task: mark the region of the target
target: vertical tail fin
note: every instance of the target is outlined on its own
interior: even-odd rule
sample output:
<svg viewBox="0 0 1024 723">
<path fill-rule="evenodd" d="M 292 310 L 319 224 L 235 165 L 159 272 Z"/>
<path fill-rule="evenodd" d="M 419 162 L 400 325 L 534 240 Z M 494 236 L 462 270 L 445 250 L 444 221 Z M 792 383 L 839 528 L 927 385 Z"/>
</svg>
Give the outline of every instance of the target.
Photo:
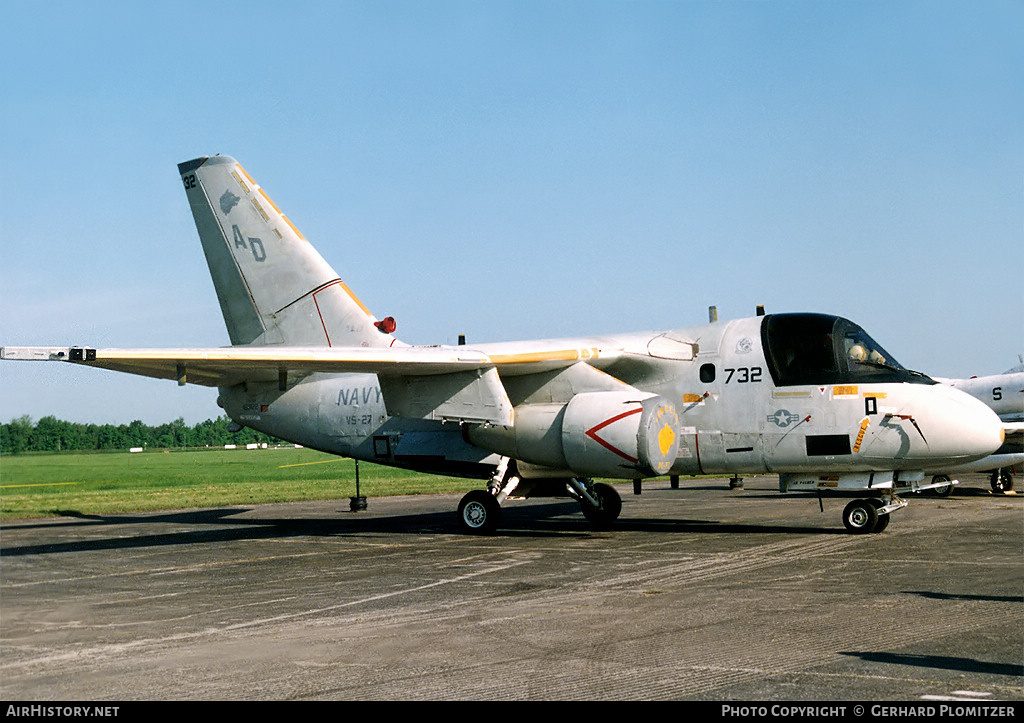
<svg viewBox="0 0 1024 723">
<path fill-rule="evenodd" d="M 391 346 L 397 340 L 376 325 L 377 320 L 353 294 L 335 272 L 235 159 L 226 156 L 202 157 L 178 165 L 232 344 L 282 344 L 306 346 Z"/>
</svg>

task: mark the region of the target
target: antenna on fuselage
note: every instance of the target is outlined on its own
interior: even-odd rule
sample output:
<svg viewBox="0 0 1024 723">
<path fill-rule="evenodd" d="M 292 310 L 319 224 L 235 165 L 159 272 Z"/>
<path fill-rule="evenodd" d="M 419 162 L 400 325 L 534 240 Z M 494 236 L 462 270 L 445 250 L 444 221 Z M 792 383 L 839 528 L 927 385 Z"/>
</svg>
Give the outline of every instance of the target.
<svg viewBox="0 0 1024 723">
<path fill-rule="evenodd" d="M 765 314 L 765 309 L 763 305 L 757 305 L 756 308 L 756 315 L 759 316 L 764 316 Z"/>
<path fill-rule="evenodd" d="M 713 323 L 718 320 L 717 307 L 715 306 L 709 306 L 709 322 Z"/>
</svg>

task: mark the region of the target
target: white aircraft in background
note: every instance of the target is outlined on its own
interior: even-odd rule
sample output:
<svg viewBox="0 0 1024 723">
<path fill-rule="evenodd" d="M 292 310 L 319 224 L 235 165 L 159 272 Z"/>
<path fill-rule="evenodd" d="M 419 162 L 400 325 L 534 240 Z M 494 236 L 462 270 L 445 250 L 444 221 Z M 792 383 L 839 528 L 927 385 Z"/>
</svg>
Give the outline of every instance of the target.
<svg viewBox="0 0 1024 723">
<path fill-rule="evenodd" d="M 1008 492 L 1013 489 L 1014 471 L 1024 464 L 1024 357 L 1021 363 L 1001 374 L 963 379 L 935 378 L 940 382 L 965 392 L 985 403 L 1000 417 L 1004 424 L 1005 442 L 992 456 L 948 470 L 944 473 L 973 472 L 987 472 L 990 477 L 990 486 L 994 492 Z M 945 495 L 951 493 L 953 486 L 947 474 L 935 476 L 934 482 L 947 482 L 947 486 L 934 489 L 935 493 Z"/>
<path fill-rule="evenodd" d="M 509 496 L 572 495 L 592 522 L 605 525 L 618 517 L 622 501 L 614 488 L 593 478 L 635 480 L 666 475 L 779 473 L 781 491 L 860 490 L 866 497 L 851 501 L 842 514 L 845 526 L 854 533 L 879 532 L 905 503 L 895 488 L 928 489 L 927 470 L 954 466 L 990 456 L 1003 443 L 1003 426 L 991 409 L 969 395 L 902 367 L 859 326 L 841 317 L 809 313 L 773 314 L 664 331 L 466 346 L 409 346 L 396 338 L 393 318 L 376 319 L 234 158 L 216 155 L 178 165 L 232 344 L 225 348 L 127 349 L 75 347 L 5 347 L 0 354 L 5 359 L 54 360 L 215 387 L 219 404 L 234 422 L 307 447 L 382 464 L 487 480 L 486 488 L 468 492 L 459 505 L 459 520 L 468 532 L 489 532 L 499 523 L 501 505 Z"/>
</svg>

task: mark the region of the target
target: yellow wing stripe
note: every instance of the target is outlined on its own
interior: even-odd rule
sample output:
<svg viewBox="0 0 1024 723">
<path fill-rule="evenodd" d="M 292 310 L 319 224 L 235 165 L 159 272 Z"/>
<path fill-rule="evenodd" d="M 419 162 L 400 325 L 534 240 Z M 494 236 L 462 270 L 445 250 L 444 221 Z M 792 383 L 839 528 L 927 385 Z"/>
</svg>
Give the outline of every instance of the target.
<svg viewBox="0 0 1024 723">
<path fill-rule="evenodd" d="M 531 352 L 515 354 L 495 354 L 490 356 L 491 361 L 496 365 L 505 364 L 537 363 L 547 361 L 571 361 L 597 358 L 600 352 L 596 347 L 587 349 L 573 349 L 538 352 Z"/>
</svg>

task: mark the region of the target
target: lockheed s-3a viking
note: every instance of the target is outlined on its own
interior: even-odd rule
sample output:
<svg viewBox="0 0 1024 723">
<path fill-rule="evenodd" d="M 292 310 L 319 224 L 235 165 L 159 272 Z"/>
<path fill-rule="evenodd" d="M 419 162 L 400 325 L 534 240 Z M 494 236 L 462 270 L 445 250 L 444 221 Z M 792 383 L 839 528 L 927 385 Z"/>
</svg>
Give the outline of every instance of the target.
<svg viewBox="0 0 1024 723">
<path fill-rule="evenodd" d="M 231 347 L 144 349 L 72 347 L 5 347 L 0 354 L 5 359 L 60 361 L 218 388 L 218 403 L 236 423 L 315 449 L 381 464 L 481 479 L 481 487 L 462 498 L 457 517 L 468 532 L 489 532 L 499 523 L 501 504 L 510 496 L 567 494 L 579 500 L 584 515 L 597 525 L 612 523 L 622 508 L 614 486 L 594 479 L 640 480 L 664 475 L 779 474 L 781 491 L 862 490 L 844 511 L 843 522 L 852 533 L 879 532 L 904 503 L 895 490 L 925 486 L 926 471 L 959 465 L 992 454 L 1002 443 L 1002 424 L 990 409 L 969 395 L 903 367 L 859 326 L 843 317 L 814 313 L 771 314 L 669 330 L 606 336 L 455 346 L 410 346 L 396 338 L 393 318 L 377 319 L 235 159 L 216 155 L 178 165 L 231 341 Z"/>
</svg>

